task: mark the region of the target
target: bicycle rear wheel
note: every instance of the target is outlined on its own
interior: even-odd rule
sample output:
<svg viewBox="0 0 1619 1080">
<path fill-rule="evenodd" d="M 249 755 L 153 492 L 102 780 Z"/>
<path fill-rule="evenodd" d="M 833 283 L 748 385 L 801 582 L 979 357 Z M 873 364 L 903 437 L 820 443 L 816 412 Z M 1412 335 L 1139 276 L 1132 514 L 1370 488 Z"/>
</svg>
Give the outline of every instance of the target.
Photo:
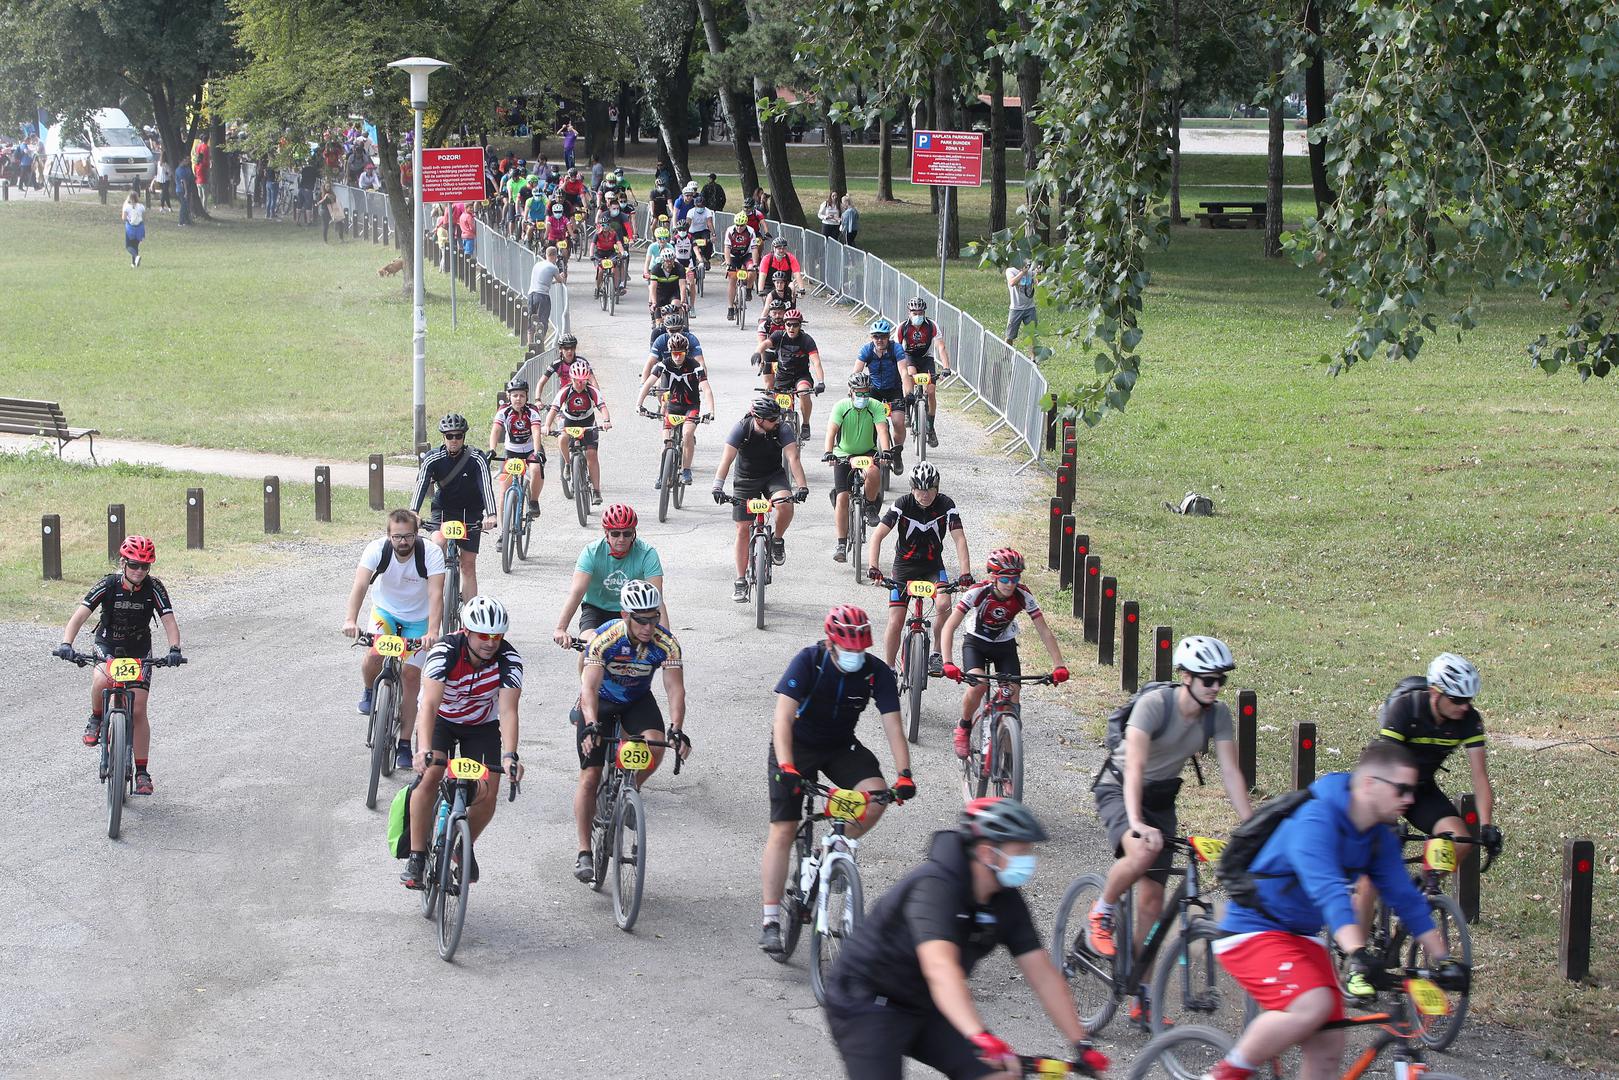
<svg viewBox="0 0 1619 1080">
<path fill-rule="evenodd" d="M 393 749 L 390 745 L 389 730 L 392 713 L 395 706 L 393 682 L 380 676 L 373 687 L 370 738 L 371 750 L 366 803 L 368 809 L 375 808 L 380 779 L 385 770 L 391 771 L 393 764 Z"/>
<path fill-rule="evenodd" d="M 663 452 L 659 469 L 660 484 L 659 489 L 658 520 L 661 524 L 667 520 L 668 512 L 678 475 L 678 452 L 672 447 L 666 447 Z"/>
<path fill-rule="evenodd" d="M 796 950 L 805 922 L 812 917 L 814 892 L 813 883 L 809 895 L 802 894 L 800 884 L 803 864 L 811 857 L 814 842 L 812 832 L 806 830 L 798 833 L 789 867 L 789 880 L 783 897 L 781 930 L 782 950 L 781 955 L 772 957 L 779 963 L 786 963 Z"/>
<path fill-rule="evenodd" d="M 811 931 L 809 963 L 812 988 L 818 1003 L 824 1006 L 826 1002 L 826 981 L 838 955 L 856 930 L 863 916 L 863 893 L 858 871 L 851 860 L 841 858 L 834 861 L 827 872 L 825 884 L 825 926 L 821 926 L 819 915 Z"/>
<path fill-rule="evenodd" d="M 449 836 L 448 856 L 442 865 L 446 876 L 442 883 L 438 917 L 438 947 L 440 958 L 448 962 L 453 958 L 461 938 L 470 892 L 473 851 L 470 824 L 465 818 L 458 818 L 453 823 Z"/>
<path fill-rule="evenodd" d="M 857 584 L 865 582 L 865 566 L 861 557 L 864 538 L 864 499 L 856 499 L 852 493 L 849 502 L 849 540 L 848 561 Z"/>
<path fill-rule="evenodd" d="M 1223 936 L 1211 922 L 1195 918 L 1187 933 L 1175 937 L 1159 953 L 1151 989 L 1151 1031 L 1156 1036 L 1167 1030 L 1195 1023 L 1222 1031 L 1234 1040 L 1239 1037 L 1246 1024 L 1245 1011 L 1247 996 L 1219 963 L 1213 951 L 1213 943 Z"/>
<path fill-rule="evenodd" d="M 907 684 L 904 700 L 908 707 L 907 728 L 907 739 L 913 744 L 918 743 L 922 706 L 922 697 L 926 687 L 928 651 L 928 640 L 923 633 L 908 633 L 904 657 L 905 669 L 904 676 Z"/>
<path fill-rule="evenodd" d="M 106 779 L 107 817 L 107 834 L 110 839 L 118 839 L 121 829 L 121 817 L 130 782 L 130 715 L 123 710 L 107 709 L 103 737 L 108 741 L 109 771 Z"/>
<path fill-rule="evenodd" d="M 1114 992 L 1114 959 L 1092 952 L 1085 940 L 1089 914 L 1102 892 L 1105 878 L 1095 873 L 1077 877 L 1068 887 L 1059 906 L 1052 934 L 1051 947 L 1053 962 L 1069 985 L 1078 1012 L 1087 1030 L 1093 1034 L 1105 1026 L 1115 1013 L 1119 1002 Z"/>
<path fill-rule="evenodd" d="M 527 507 L 528 499 L 527 483 L 522 485 L 522 499 L 521 522 L 519 534 L 518 558 L 525 561 L 528 557 L 531 543 L 533 524 L 538 512 L 530 512 Z"/>
<path fill-rule="evenodd" d="M 1020 720 L 1016 715 L 1008 714 L 1000 717 L 995 734 L 995 751 L 989 782 L 998 796 L 1022 800 L 1024 763 Z"/>
<path fill-rule="evenodd" d="M 1428 896 L 1432 916 L 1448 947 L 1450 957 L 1471 967 L 1471 935 L 1457 903 L 1449 895 L 1437 894 Z M 1470 994 L 1466 992 L 1444 991 L 1451 1010 L 1448 1016 L 1428 1019 L 1422 1038 L 1423 1044 L 1437 1051 L 1448 1048 L 1460 1033 L 1468 1012 Z M 1435 966 L 1435 959 L 1429 956 L 1413 936 L 1406 941 L 1404 965 L 1427 967 Z M 1411 1015 L 1420 1016 L 1414 1002 L 1410 1002 Z"/>
<path fill-rule="evenodd" d="M 620 929 L 627 931 L 632 929 L 638 917 L 644 890 L 646 843 L 646 822 L 643 802 L 638 791 L 627 782 L 618 803 L 612 829 L 612 893 L 615 910 L 615 920 Z"/>
<path fill-rule="evenodd" d="M 756 628 L 762 630 L 765 626 L 765 588 L 771 565 L 768 534 L 762 534 L 755 539 L 751 557 L 753 579 L 753 600 Z"/>
<path fill-rule="evenodd" d="M 453 633 L 459 626 L 461 579 L 458 551 L 454 556 L 446 558 L 446 572 L 443 597 L 443 617 L 442 621 L 445 634 Z"/>
<path fill-rule="evenodd" d="M 515 483 L 508 486 L 501 515 L 501 526 L 502 534 L 499 542 L 502 572 L 511 573 L 520 527 L 522 512 L 521 494 Z"/>
<path fill-rule="evenodd" d="M 1195 1080 L 1210 1072 L 1235 1043 L 1231 1037 L 1213 1028 L 1192 1025 L 1175 1028 L 1153 1039 L 1137 1058 L 1128 1074 L 1129 1080 L 1147 1080 L 1167 1077 L 1173 1080 Z"/>
</svg>

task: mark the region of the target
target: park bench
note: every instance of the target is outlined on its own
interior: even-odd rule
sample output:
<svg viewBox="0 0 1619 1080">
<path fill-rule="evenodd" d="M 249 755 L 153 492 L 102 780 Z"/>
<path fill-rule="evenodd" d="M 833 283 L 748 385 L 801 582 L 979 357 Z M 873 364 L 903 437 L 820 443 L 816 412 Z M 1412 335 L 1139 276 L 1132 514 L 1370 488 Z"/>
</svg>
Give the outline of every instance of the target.
<svg viewBox="0 0 1619 1080">
<path fill-rule="evenodd" d="M 1211 228 L 1263 228 L 1266 221 L 1266 202 L 1230 201 L 1216 202 L 1199 202 L 1203 212 L 1196 215 L 1200 225 Z"/>
<path fill-rule="evenodd" d="M 88 438 L 92 461 L 95 462 L 93 436 L 100 432 L 96 429 L 69 427 L 59 403 L 25 399 L 0 397 L 0 432 L 53 438 L 58 442 L 58 457 L 67 444 L 80 438 Z"/>
</svg>

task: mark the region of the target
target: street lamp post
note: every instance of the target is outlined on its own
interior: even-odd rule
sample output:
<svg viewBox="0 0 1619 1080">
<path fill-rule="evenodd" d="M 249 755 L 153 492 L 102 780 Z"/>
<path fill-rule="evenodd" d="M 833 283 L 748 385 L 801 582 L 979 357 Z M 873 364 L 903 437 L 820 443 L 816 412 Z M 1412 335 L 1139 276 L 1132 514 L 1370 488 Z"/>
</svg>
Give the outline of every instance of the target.
<svg viewBox="0 0 1619 1080">
<path fill-rule="evenodd" d="M 389 67 L 405 70 L 410 75 L 410 102 L 414 117 L 414 133 L 412 149 L 413 249 L 413 419 L 415 449 L 418 455 L 425 453 L 427 446 L 426 413 L 426 340 L 425 289 L 423 273 L 423 218 L 421 156 L 423 136 L 423 114 L 428 105 L 428 81 L 431 73 L 450 65 L 445 62 L 426 57 L 412 57 L 389 63 Z"/>
</svg>

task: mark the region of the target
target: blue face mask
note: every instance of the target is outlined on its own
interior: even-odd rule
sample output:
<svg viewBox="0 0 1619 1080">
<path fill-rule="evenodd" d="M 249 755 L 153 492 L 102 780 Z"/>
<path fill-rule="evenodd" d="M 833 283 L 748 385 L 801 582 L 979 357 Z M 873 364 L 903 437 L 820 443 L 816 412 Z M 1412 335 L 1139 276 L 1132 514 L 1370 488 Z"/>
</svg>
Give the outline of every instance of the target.
<svg viewBox="0 0 1619 1080">
<path fill-rule="evenodd" d="M 996 849 L 1006 861 L 1006 866 L 995 871 L 998 882 L 1003 886 L 1009 888 L 1019 888 L 1027 884 L 1033 878 L 1037 864 L 1037 856 L 1033 854 L 1019 855 L 1011 855 Z"/>
<path fill-rule="evenodd" d="M 852 396 L 852 401 L 856 408 L 865 408 L 870 400 L 868 395 L 856 394 Z"/>
<path fill-rule="evenodd" d="M 913 326 L 921 326 L 925 320 L 925 316 L 918 314 L 910 315 L 910 321 Z"/>
<path fill-rule="evenodd" d="M 864 651 L 847 651 L 834 646 L 833 651 L 836 663 L 840 670 L 846 673 L 853 673 L 858 671 L 863 667 L 866 655 Z"/>
</svg>

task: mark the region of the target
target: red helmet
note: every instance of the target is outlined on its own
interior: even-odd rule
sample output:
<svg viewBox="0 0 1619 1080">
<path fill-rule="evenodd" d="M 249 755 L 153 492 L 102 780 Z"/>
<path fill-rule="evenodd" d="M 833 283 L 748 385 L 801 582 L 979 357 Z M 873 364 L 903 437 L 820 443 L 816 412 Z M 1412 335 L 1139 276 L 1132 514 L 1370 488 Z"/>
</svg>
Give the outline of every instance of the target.
<svg viewBox="0 0 1619 1080">
<path fill-rule="evenodd" d="M 840 604 L 831 609 L 824 623 L 825 632 L 833 645 L 846 650 L 865 650 L 872 646 L 873 640 L 869 617 L 863 609 L 852 605 Z"/>
<path fill-rule="evenodd" d="M 1002 548 L 992 551 L 987 560 L 987 572 L 992 575 L 1003 574 L 1021 574 L 1025 568 L 1024 560 L 1020 553 L 1010 548 Z"/>
<path fill-rule="evenodd" d="M 149 563 L 155 562 L 156 553 L 153 541 L 143 536 L 137 535 L 131 535 L 124 540 L 119 549 L 119 555 L 123 558 L 134 562 Z"/>
<path fill-rule="evenodd" d="M 785 314 L 785 321 L 802 323 L 804 321 L 802 311 L 796 308 L 791 308 Z"/>
<path fill-rule="evenodd" d="M 616 530 L 633 529 L 637 527 L 638 519 L 635 511 L 629 506 L 622 504 L 615 504 L 608 507 L 602 514 L 601 521 L 604 530 Z"/>
</svg>

